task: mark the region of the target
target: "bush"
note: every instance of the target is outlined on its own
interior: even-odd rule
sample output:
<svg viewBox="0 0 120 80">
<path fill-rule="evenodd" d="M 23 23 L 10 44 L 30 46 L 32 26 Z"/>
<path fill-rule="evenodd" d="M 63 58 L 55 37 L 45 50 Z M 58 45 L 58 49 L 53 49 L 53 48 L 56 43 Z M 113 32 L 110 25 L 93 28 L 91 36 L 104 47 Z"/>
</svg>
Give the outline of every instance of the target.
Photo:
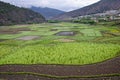
<svg viewBox="0 0 120 80">
<path fill-rule="evenodd" d="M 80 20 L 74 20 L 71 22 L 78 23 L 89 24 L 94 25 L 92 24 L 96 24 L 96 22 L 92 20 L 86 19 L 82 19 Z"/>
<path fill-rule="evenodd" d="M 61 21 L 55 20 L 48 20 L 48 23 L 59 23 Z"/>
<path fill-rule="evenodd" d="M 114 26 L 119 26 L 120 25 L 120 21 L 115 21 L 113 25 Z"/>
</svg>

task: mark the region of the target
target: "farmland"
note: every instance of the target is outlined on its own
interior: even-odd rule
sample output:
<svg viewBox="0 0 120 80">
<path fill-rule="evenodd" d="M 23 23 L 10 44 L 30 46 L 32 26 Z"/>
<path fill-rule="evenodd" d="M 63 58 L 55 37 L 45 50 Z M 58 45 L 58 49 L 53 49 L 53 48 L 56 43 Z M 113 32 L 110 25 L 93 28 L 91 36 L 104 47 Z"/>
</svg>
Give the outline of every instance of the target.
<svg viewBox="0 0 120 80">
<path fill-rule="evenodd" d="M 86 24 L 68 23 L 63 22 L 59 23 L 47 23 L 37 24 L 23 25 L 5 26 L 1 26 L 0 29 L 0 64 L 48 64 L 61 64 L 68 65 L 66 64 L 73 65 L 78 65 L 91 64 L 101 62 L 112 58 L 120 55 L 120 41 L 119 43 L 120 37 L 120 27 L 116 26 L 112 26 L 106 25 L 107 26 L 101 25 L 92 25 Z M 60 33 L 63 32 L 65 33 Z"/>
</svg>

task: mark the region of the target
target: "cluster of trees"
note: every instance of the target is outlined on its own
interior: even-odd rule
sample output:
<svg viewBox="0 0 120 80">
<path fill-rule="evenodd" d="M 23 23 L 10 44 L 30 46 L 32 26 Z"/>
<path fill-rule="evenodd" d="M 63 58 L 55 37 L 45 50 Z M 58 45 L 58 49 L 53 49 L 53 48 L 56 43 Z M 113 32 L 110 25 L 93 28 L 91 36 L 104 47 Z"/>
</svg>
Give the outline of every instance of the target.
<svg viewBox="0 0 120 80">
<path fill-rule="evenodd" d="M 48 23 L 59 23 L 61 21 L 55 20 L 48 20 Z"/>
<path fill-rule="evenodd" d="M 74 20 L 71 22 L 76 23 L 80 23 L 93 25 L 97 23 L 93 20 L 87 19 L 77 19 L 79 20 Z"/>
</svg>

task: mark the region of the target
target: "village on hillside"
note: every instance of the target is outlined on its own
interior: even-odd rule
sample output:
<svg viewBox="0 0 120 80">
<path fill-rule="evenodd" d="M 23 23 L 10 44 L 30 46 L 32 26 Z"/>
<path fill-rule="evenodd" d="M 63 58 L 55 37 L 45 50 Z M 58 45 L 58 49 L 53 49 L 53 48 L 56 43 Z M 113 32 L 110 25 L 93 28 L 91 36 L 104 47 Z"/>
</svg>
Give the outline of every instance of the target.
<svg viewBox="0 0 120 80">
<path fill-rule="evenodd" d="M 118 10 L 112 10 L 106 11 L 102 13 L 93 14 L 89 15 L 87 15 L 76 17 L 73 19 L 76 20 L 89 19 L 96 21 L 94 22 L 105 21 L 111 21 L 120 20 L 120 9 Z"/>
</svg>

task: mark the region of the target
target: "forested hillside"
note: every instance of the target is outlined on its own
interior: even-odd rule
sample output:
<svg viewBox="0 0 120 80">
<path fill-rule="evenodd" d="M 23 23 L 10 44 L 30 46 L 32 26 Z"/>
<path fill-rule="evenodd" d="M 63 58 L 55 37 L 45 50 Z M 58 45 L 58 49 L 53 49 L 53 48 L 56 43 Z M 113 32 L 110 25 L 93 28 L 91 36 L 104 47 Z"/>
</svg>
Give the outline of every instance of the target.
<svg viewBox="0 0 120 80">
<path fill-rule="evenodd" d="M 33 23 L 40 23 L 45 21 L 45 18 L 41 15 L 39 13 L 33 12 L 33 11 L 28 9 L 22 8 L 17 7 L 8 3 L 5 3 L 0 1 L 0 25 L 4 25 L 17 24 Z"/>
</svg>

